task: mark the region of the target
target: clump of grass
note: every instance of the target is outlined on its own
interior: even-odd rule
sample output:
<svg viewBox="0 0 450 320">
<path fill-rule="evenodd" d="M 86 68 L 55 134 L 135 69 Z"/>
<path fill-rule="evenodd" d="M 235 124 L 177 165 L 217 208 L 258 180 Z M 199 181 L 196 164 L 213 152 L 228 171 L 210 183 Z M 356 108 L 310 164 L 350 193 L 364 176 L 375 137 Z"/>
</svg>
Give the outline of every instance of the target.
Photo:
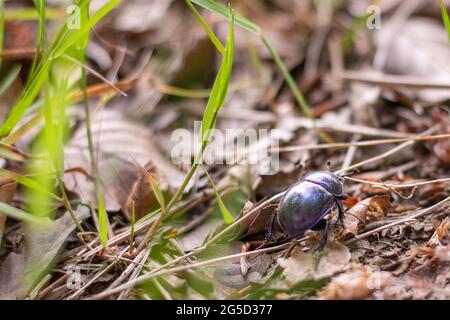
<svg viewBox="0 0 450 320">
<path fill-rule="evenodd" d="M 0 138 L 3 138 L 10 134 L 25 113 L 26 109 L 31 105 L 41 90 L 48 79 L 48 75 L 52 64 L 55 60 L 67 51 L 83 37 L 87 35 L 92 28 L 110 11 L 121 1 L 119 0 L 110 0 L 100 9 L 79 29 L 75 29 L 71 30 L 64 24 L 52 45 L 48 50 L 47 57 L 43 58 L 32 71 L 25 87 L 17 102 L 12 107 L 6 119 L 0 128 Z M 79 5 L 81 12 L 87 9 L 89 5 L 89 1 L 85 0 L 80 0 Z M 38 10 L 39 14 L 40 20 L 46 20 L 43 16 L 45 11 Z M 45 5 L 45 1 L 39 1 L 39 7 Z M 38 38 L 45 37 L 41 33 Z"/>
<path fill-rule="evenodd" d="M 201 146 L 195 158 L 194 162 L 182 183 L 180 187 L 176 192 L 167 205 L 164 211 L 160 210 L 160 215 L 147 232 L 142 243 L 139 247 L 142 249 L 142 245 L 146 244 L 156 228 L 163 219 L 166 212 L 169 212 L 173 205 L 178 201 L 198 167 L 202 163 L 203 153 L 210 141 L 211 135 L 215 126 L 218 113 L 224 104 L 227 95 L 229 82 L 232 70 L 234 55 L 234 26 L 235 18 L 234 11 L 229 7 L 227 13 L 228 14 L 229 26 L 228 34 L 223 54 L 222 62 L 214 82 L 204 113 L 201 125 L 200 140 Z"/>
<path fill-rule="evenodd" d="M 24 14 L 29 18 L 38 19 L 37 43 L 35 56 L 23 91 L 0 127 L 0 138 L 5 144 L 12 143 L 23 132 L 27 131 L 26 125 L 13 132 L 17 124 L 26 113 L 36 113 L 35 120 L 45 119 L 45 125 L 33 143 L 32 154 L 40 157 L 32 157 L 26 162 L 31 176 L 23 176 L 10 172 L 4 171 L 13 179 L 26 187 L 29 213 L 35 216 L 41 216 L 54 215 L 54 201 L 63 202 L 70 213 L 79 230 L 84 231 L 76 218 L 66 194 L 62 181 L 62 177 L 64 173 L 64 138 L 66 126 L 66 108 L 70 102 L 68 98 L 71 85 L 67 77 L 79 66 L 72 61 L 67 61 L 67 57 L 77 59 L 85 64 L 86 60 L 84 51 L 88 43 L 90 30 L 109 12 L 118 4 L 121 0 L 110 0 L 89 18 L 89 0 L 73 1 L 80 8 L 80 28 L 70 28 L 65 21 L 53 42 L 49 44 L 45 28 L 48 18 L 54 18 L 50 11 L 46 8 L 46 0 L 33 0 L 35 7 L 33 12 L 28 9 L 15 16 L 9 17 L 3 7 L 3 0 L 0 4 L 0 41 L 3 36 L 3 22 L 5 15 L 10 18 L 24 18 Z M 99 236 L 104 245 L 107 240 L 108 220 L 101 189 L 97 187 L 97 192 L 99 212 Z M 86 69 L 82 66 L 82 75 L 79 83 L 82 91 L 86 112 L 87 126 L 90 131 L 89 115 L 86 88 Z M 9 87 L 16 77 L 20 69 L 13 68 L 7 78 L 2 82 L 1 89 Z M 91 166 L 94 177 L 97 173 L 95 157 L 93 153 L 92 136 L 88 135 L 91 154 Z M 30 108 L 41 91 L 43 98 Z M 61 197 L 54 195 L 58 185 Z"/>
<path fill-rule="evenodd" d="M 283 76 L 299 106 L 308 118 L 313 119 L 313 117 L 308 104 L 304 98 L 295 81 L 277 52 L 271 44 L 269 40 L 264 35 L 261 28 L 249 20 L 237 14 L 235 18 L 235 23 L 241 27 L 259 36 L 261 40 L 269 52 Z M 206 9 L 224 17 L 227 17 L 227 11 L 224 6 L 212 0 L 190 0 L 194 3 Z"/>
</svg>

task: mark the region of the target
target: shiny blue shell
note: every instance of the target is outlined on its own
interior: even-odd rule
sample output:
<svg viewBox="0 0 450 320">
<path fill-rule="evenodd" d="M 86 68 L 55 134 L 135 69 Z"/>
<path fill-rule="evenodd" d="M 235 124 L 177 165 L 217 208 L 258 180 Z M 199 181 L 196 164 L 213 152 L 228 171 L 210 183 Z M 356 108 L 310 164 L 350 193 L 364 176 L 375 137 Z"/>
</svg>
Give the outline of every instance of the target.
<svg viewBox="0 0 450 320">
<path fill-rule="evenodd" d="M 280 203 L 278 209 L 278 221 L 286 232 L 291 235 L 300 235 L 311 228 L 327 214 L 331 209 L 334 203 L 334 198 L 332 194 L 319 185 L 307 181 L 303 181 L 296 184 L 287 191 Z"/>
<path fill-rule="evenodd" d="M 284 230 L 291 236 L 301 235 L 319 222 L 325 215 L 329 213 L 333 206 L 335 201 L 335 196 L 339 196 L 343 194 L 343 188 L 342 183 L 336 175 L 330 172 L 321 171 L 312 172 L 304 176 L 302 180 L 289 188 L 281 200 L 278 207 L 278 221 Z"/>
</svg>

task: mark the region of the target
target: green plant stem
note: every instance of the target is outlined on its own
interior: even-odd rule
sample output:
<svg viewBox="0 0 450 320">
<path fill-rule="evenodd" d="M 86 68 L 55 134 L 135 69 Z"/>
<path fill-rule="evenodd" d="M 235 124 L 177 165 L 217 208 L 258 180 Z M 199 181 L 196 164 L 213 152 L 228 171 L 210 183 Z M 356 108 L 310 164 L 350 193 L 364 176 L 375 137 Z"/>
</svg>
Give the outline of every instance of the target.
<svg viewBox="0 0 450 320">
<path fill-rule="evenodd" d="M 79 231 L 84 233 L 85 231 L 76 217 L 75 213 L 67 196 L 67 194 L 64 187 L 62 183 L 62 179 L 58 178 L 59 182 L 59 186 L 63 201 L 64 205 L 68 211 L 71 217 L 71 218 Z"/>
<path fill-rule="evenodd" d="M 313 120 L 313 117 L 310 111 L 310 108 L 303 95 L 298 88 L 298 86 L 278 54 L 264 35 L 261 34 L 260 36 L 263 43 L 270 53 L 274 60 L 277 66 L 285 79 L 293 94 L 297 102 L 302 109 L 304 113 L 309 119 Z"/>
<path fill-rule="evenodd" d="M 103 195 L 100 189 L 98 178 L 98 169 L 95 155 L 92 131 L 91 125 L 92 125 L 90 113 L 88 100 L 87 85 L 87 73 L 86 68 L 81 67 L 81 87 L 83 91 L 83 104 L 85 115 L 86 131 L 88 142 L 88 147 L 90 159 L 91 174 L 94 178 L 94 187 L 100 203 L 103 199 Z M 80 60 L 83 64 L 87 63 L 85 54 L 84 49 L 80 51 Z M 101 230 L 100 224 L 101 219 L 99 218 L 99 227 Z M 103 212 L 98 212 L 101 214 L 106 214 Z M 99 230 L 99 234 L 103 231 Z M 102 241 L 104 245 L 106 241 Z"/>
</svg>

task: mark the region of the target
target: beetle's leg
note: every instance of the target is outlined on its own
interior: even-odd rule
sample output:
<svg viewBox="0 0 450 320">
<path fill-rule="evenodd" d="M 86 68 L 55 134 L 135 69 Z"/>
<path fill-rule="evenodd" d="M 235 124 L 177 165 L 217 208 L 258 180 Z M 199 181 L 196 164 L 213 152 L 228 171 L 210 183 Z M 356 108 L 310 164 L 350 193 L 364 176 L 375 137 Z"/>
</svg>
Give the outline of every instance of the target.
<svg viewBox="0 0 450 320">
<path fill-rule="evenodd" d="M 345 227 L 344 222 L 344 217 L 345 211 L 341 202 L 337 199 L 335 199 L 336 204 L 338 209 L 338 217 L 339 221 L 343 227 Z"/>
<path fill-rule="evenodd" d="M 322 238 L 319 244 L 319 246 L 313 251 L 322 250 L 325 245 L 326 245 L 328 237 L 328 232 L 329 228 L 328 221 L 325 219 L 321 219 L 316 225 L 311 228 L 311 230 L 316 231 L 323 230 L 323 233 Z"/>
<path fill-rule="evenodd" d="M 275 212 L 272 216 L 270 222 L 268 232 L 269 240 L 273 239 L 273 232 L 275 220 L 275 218 L 277 214 L 277 212 Z"/>
<path fill-rule="evenodd" d="M 265 236 L 265 239 L 261 245 L 256 248 L 256 250 L 260 249 L 265 247 L 269 241 L 273 240 L 273 230 L 275 221 L 275 217 L 277 214 L 277 212 L 275 212 L 271 217 L 268 224 L 268 229 Z"/>
</svg>

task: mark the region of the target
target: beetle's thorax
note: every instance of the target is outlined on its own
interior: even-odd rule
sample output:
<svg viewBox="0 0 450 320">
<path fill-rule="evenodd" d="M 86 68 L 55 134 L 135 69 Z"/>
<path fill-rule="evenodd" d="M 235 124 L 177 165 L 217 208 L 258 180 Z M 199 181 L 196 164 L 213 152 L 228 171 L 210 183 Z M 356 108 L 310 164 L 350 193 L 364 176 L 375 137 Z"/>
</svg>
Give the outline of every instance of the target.
<svg viewBox="0 0 450 320">
<path fill-rule="evenodd" d="M 302 181 L 307 181 L 319 185 L 329 192 L 334 196 L 338 197 L 343 194 L 343 185 L 338 176 L 332 172 L 326 171 L 315 171 L 305 175 L 302 179 Z"/>
</svg>

